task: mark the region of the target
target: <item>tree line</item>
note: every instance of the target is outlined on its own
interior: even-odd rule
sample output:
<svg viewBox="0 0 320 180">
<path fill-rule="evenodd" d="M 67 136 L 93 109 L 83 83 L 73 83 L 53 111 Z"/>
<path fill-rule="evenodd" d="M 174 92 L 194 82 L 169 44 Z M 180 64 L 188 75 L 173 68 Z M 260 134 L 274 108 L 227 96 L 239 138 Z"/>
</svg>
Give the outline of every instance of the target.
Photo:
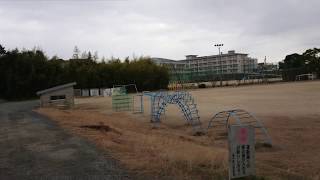
<svg viewBox="0 0 320 180">
<path fill-rule="evenodd" d="M 319 79 L 320 77 L 320 49 L 318 48 L 312 48 L 314 49 L 309 49 L 304 52 L 304 53 L 300 54 L 296 53 L 288 55 L 285 58 L 282 62 L 279 62 L 279 68 L 282 72 L 283 80 L 288 81 L 293 81 L 295 80 L 297 75 L 304 74 L 316 74 Z"/>
<path fill-rule="evenodd" d="M 139 91 L 163 89 L 167 88 L 169 81 L 169 74 L 166 67 L 156 65 L 151 61 L 149 57 L 142 57 L 131 59 L 127 58 L 122 61 L 118 58 L 112 58 L 108 60 L 97 61 L 97 55 L 91 55 L 91 52 L 80 55 L 77 51 L 70 60 L 66 60 L 60 59 L 56 56 L 49 58 L 45 55 L 43 51 L 38 49 L 28 50 L 6 50 L 0 44 L 0 75 L 1 79 L 0 94 L 0 98 L 11 100 L 26 99 L 35 97 L 37 91 L 70 82 L 77 82 L 76 88 L 110 88 L 116 84 L 128 84 L 135 83 Z"/>
</svg>

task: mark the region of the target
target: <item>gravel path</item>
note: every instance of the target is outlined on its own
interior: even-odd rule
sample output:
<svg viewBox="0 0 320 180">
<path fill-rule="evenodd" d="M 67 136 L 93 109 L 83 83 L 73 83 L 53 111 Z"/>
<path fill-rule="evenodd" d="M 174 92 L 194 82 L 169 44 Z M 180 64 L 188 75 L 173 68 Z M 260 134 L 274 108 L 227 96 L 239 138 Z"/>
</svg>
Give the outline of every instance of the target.
<svg viewBox="0 0 320 180">
<path fill-rule="evenodd" d="M 120 179 L 131 179 L 130 175 L 118 165 L 117 161 L 113 159 L 104 152 L 97 150 L 95 146 L 87 141 L 78 137 L 73 136 L 58 127 L 52 122 L 46 118 L 31 111 L 37 105 L 37 101 L 26 101 L 24 102 L 4 102 L 0 103 L 0 179 L 13 180 L 43 179 L 66 180 L 75 179 L 80 180 Z"/>
</svg>

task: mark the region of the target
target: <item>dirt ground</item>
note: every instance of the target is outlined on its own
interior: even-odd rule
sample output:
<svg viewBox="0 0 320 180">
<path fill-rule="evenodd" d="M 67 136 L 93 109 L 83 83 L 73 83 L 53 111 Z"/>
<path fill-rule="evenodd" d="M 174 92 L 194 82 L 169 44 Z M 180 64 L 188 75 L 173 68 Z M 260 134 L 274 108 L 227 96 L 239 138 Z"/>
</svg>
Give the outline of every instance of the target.
<svg viewBox="0 0 320 180">
<path fill-rule="evenodd" d="M 6 102 L 0 103 L 0 180 L 40 180 L 75 179 L 80 180 L 95 179 L 99 180 L 106 179 L 131 179 L 135 176 L 129 173 L 113 158 L 105 151 L 97 148 L 93 143 L 78 137 L 71 135 L 47 118 L 32 111 L 34 107 L 38 106 L 38 101 L 25 101 L 21 102 Z"/>
<path fill-rule="evenodd" d="M 246 86 L 190 90 L 197 104 L 202 124 L 205 127 L 212 116 L 219 111 L 228 110 L 237 108 L 244 109 L 252 113 L 264 123 L 273 141 L 273 148 L 257 148 L 256 160 L 257 175 L 270 179 L 307 179 L 320 180 L 320 174 L 320 80 L 311 82 L 283 83 L 275 84 Z M 181 168 L 178 164 L 175 170 L 179 168 L 183 170 L 176 175 L 178 171 L 171 172 L 169 167 L 174 165 L 166 162 L 161 165 L 160 170 L 167 169 L 166 175 L 182 178 L 198 175 L 202 178 L 207 177 L 203 174 L 211 175 L 212 171 L 217 171 L 220 178 L 226 176 L 227 170 L 227 144 L 219 144 L 211 137 L 206 136 L 198 137 L 192 136 L 192 129 L 184 123 L 182 114 L 178 108 L 173 105 L 169 105 L 163 118 L 161 128 L 153 131 L 150 124 L 150 102 L 148 97 L 144 97 L 144 114 L 137 114 L 130 112 L 118 113 L 112 112 L 111 97 L 95 97 L 93 98 L 82 98 L 76 99 L 76 107 L 72 110 L 63 110 L 41 109 L 37 111 L 56 120 L 62 126 L 72 130 L 76 133 L 89 137 L 88 133 L 83 130 L 79 130 L 79 125 L 96 124 L 103 123 L 113 127 L 117 135 L 100 135 L 105 140 L 100 139 L 98 144 L 112 150 L 120 160 L 124 159 L 123 163 L 133 169 L 146 169 L 159 168 L 159 165 L 150 165 L 151 161 L 145 164 L 135 163 L 140 160 L 148 160 L 138 155 L 141 150 L 149 148 L 153 151 L 139 155 L 146 156 L 159 151 L 175 163 L 180 159 L 192 162 L 189 168 Z M 113 141 L 115 136 L 120 140 L 126 138 L 122 143 L 128 145 L 115 148 L 114 144 L 107 143 L 108 139 Z M 144 147 L 136 147 L 136 151 L 127 148 L 136 144 L 141 146 L 141 140 L 135 138 L 143 138 Z M 135 99 L 137 108 L 139 106 L 138 99 Z M 97 138 L 92 138 L 97 142 Z M 95 132 L 90 131 L 91 135 Z M 166 158 L 161 157 L 157 160 Z"/>
</svg>

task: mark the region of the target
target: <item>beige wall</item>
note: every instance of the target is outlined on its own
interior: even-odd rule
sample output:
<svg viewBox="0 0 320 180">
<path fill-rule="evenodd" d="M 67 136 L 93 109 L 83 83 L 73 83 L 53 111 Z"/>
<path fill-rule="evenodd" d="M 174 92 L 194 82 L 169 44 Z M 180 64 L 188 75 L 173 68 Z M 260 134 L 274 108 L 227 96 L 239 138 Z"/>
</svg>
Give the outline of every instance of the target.
<svg viewBox="0 0 320 180">
<path fill-rule="evenodd" d="M 62 89 L 46 93 L 42 94 L 40 97 L 40 106 L 43 107 L 54 106 L 58 105 L 62 105 L 73 106 L 74 104 L 74 91 L 73 87 L 69 87 Z M 65 95 L 66 97 L 66 99 L 64 100 L 50 100 L 50 97 L 53 96 L 58 96 L 61 95 Z"/>
</svg>

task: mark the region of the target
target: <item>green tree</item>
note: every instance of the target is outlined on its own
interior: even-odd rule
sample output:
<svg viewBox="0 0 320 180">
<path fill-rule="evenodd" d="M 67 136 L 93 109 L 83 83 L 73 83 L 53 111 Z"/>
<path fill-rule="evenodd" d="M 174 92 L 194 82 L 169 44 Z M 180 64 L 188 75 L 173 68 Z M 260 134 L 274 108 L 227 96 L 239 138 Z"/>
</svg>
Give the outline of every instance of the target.
<svg viewBox="0 0 320 180">
<path fill-rule="evenodd" d="M 302 55 L 296 53 L 288 55 L 285 58 L 282 62 L 279 62 L 279 69 L 282 70 L 283 79 L 286 80 L 295 80 L 295 77 L 300 74 L 311 73 L 316 73 L 319 78 L 320 72 L 320 49 L 316 48 L 312 48 L 314 49 L 310 49 L 306 50 Z"/>
<path fill-rule="evenodd" d="M 50 59 L 48 59 L 42 50 L 38 49 L 20 51 L 16 49 L 9 51 L 5 51 L 1 45 L 0 51 L 2 49 L 0 57 L 0 75 L 2 78 L 0 89 L 0 98 L 11 99 L 22 99 L 35 97 L 37 91 L 69 82 L 77 81 L 77 88 L 96 88 L 111 87 L 116 84 L 127 84 L 136 83 L 139 90 L 152 90 L 163 89 L 167 87 L 169 79 L 168 72 L 165 67 L 158 66 L 151 61 L 149 57 L 144 57 L 136 58 L 131 61 L 127 57 L 123 62 L 118 58 L 112 58 L 108 61 L 104 62 L 97 62 L 93 60 L 90 52 L 88 52 L 88 58 L 84 59 L 75 58 L 76 56 L 69 60 L 61 60 L 58 56 L 54 56 Z"/>
<path fill-rule="evenodd" d="M 320 49 L 318 48 L 312 48 L 314 49 L 309 49 L 304 52 L 303 55 L 304 56 L 306 60 L 306 64 L 308 68 L 309 71 L 313 73 L 316 73 L 319 78 L 320 74 Z"/>
<path fill-rule="evenodd" d="M 5 48 L 0 44 L 0 56 L 5 54 L 6 52 Z"/>
</svg>

